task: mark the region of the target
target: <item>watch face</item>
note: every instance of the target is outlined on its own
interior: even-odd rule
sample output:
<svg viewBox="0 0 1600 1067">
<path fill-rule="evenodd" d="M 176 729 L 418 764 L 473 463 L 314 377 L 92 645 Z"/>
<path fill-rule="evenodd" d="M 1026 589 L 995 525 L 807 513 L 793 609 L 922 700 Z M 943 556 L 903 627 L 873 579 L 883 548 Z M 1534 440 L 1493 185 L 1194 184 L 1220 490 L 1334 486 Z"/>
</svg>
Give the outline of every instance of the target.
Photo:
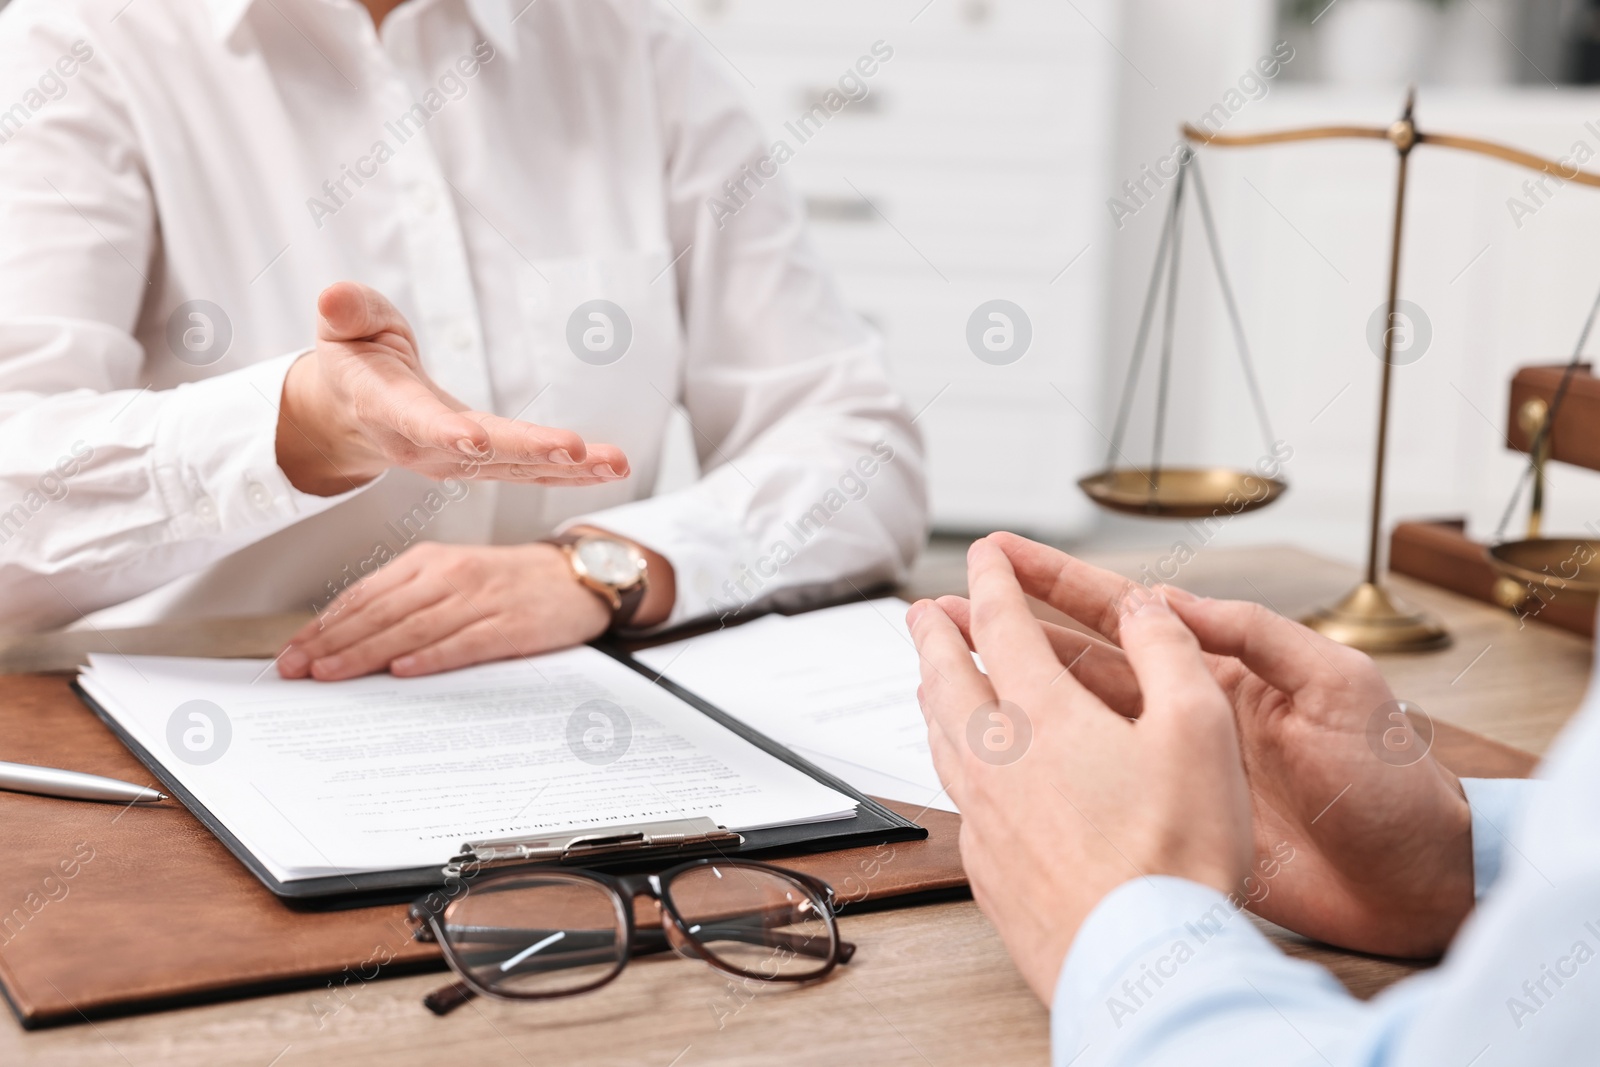
<svg viewBox="0 0 1600 1067">
<path fill-rule="evenodd" d="M 573 548 L 584 571 L 592 578 L 607 585 L 623 589 L 635 583 L 640 572 L 637 554 L 631 545 L 614 540 L 597 538 L 588 538 L 578 542 Z"/>
</svg>

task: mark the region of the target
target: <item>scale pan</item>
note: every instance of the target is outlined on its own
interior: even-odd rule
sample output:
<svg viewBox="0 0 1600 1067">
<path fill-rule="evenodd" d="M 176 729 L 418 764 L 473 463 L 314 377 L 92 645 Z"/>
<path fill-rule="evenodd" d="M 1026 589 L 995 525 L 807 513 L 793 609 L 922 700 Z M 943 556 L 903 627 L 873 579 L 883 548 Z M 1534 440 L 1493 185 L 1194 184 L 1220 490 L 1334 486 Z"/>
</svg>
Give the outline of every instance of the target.
<svg viewBox="0 0 1600 1067">
<path fill-rule="evenodd" d="M 1491 565 L 1504 576 L 1520 583 L 1591 596 L 1600 595 L 1600 545 L 1585 539 L 1559 538 L 1540 538 L 1505 542 L 1489 547 L 1487 553 Z"/>
<path fill-rule="evenodd" d="M 1190 518 L 1241 514 L 1271 504 L 1288 489 L 1287 483 L 1252 471 L 1223 468 L 1164 468 L 1153 474 L 1148 469 L 1114 468 L 1085 477 L 1077 484 L 1096 503 L 1110 510 L 1149 517 Z"/>
</svg>

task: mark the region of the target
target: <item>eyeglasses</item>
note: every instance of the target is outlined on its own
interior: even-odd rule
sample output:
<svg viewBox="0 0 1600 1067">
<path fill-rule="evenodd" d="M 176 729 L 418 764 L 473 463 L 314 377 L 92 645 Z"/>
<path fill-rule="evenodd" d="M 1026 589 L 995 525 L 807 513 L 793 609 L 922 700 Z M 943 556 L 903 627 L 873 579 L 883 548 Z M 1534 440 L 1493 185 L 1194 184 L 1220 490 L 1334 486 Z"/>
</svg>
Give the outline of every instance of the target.
<svg viewBox="0 0 1600 1067">
<path fill-rule="evenodd" d="M 617 978 L 631 956 L 673 951 L 741 979 L 797 983 L 818 980 L 852 958 L 856 946 L 840 940 L 834 918 L 834 893 L 826 883 L 802 874 L 751 861 L 702 859 L 679 864 L 661 873 L 618 877 L 594 871 L 533 869 L 485 875 L 452 901 L 437 891 L 416 901 L 409 911 L 418 941 L 436 940 L 459 981 L 427 996 L 423 1003 L 436 1014 L 443 1015 L 478 995 L 511 1000 L 540 1000 L 589 992 Z M 634 899 L 646 895 L 660 906 L 660 927 L 637 925 L 634 913 Z"/>
</svg>

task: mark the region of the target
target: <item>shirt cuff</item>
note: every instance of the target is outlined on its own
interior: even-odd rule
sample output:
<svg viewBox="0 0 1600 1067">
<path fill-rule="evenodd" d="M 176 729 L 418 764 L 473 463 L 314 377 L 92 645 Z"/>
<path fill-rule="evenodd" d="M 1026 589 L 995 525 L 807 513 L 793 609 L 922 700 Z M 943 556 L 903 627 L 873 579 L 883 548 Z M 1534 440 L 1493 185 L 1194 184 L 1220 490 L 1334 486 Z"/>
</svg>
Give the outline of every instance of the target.
<svg viewBox="0 0 1600 1067">
<path fill-rule="evenodd" d="M 297 490 L 277 463 L 276 440 L 283 383 L 290 367 L 304 352 L 274 358 L 215 378 L 180 385 L 168 395 L 155 434 L 153 454 L 155 478 L 167 510 L 173 541 L 215 537 L 253 539 L 332 507 L 374 483 L 370 482 L 335 496 L 321 497 Z"/>
<path fill-rule="evenodd" d="M 1505 865 L 1505 851 L 1510 833 L 1536 784 L 1526 779 L 1484 779 L 1462 778 L 1461 782 L 1470 810 L 1476 898 L 1480 901 L 1499 877 Z"/>
<path fill-rule="evenodd" d="M 720 587 L 732 571 L 732 562 L 738 558 L 736 521 L 729 521 L 727 509 L 711 506 L 703 494 L 716 492 L 715 473 L 690 490 L 647 498 L 563 521 L 556 530 L 559 535 L 576 526 L 592 526 L 637 543 L 662 556 L 674 569 L 675 601 L 664 622 L 641 633 L 656 633 L 717 612 L 712 591 Z"/>
</svg>

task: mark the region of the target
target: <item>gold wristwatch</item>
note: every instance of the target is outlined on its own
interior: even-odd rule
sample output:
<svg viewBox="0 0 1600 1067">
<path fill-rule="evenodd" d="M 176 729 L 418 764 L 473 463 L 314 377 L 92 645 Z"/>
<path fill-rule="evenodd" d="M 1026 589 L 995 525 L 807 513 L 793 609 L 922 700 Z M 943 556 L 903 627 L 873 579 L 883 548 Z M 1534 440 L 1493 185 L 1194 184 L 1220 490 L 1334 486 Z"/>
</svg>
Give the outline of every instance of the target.
<svg viewBox="0 0 1600 1067">
<path fill-rule="evenodd" d="M 621 539 L 591 534 L 569 534 L 543 539 L 547 543 L 561 548 L 577 581 L 600 597 L 610 609 L 612 616 L 610 630 L 626 629 L 642 604 L 648 589 L 648 561 L 635 545 Z"/>
</svg>

